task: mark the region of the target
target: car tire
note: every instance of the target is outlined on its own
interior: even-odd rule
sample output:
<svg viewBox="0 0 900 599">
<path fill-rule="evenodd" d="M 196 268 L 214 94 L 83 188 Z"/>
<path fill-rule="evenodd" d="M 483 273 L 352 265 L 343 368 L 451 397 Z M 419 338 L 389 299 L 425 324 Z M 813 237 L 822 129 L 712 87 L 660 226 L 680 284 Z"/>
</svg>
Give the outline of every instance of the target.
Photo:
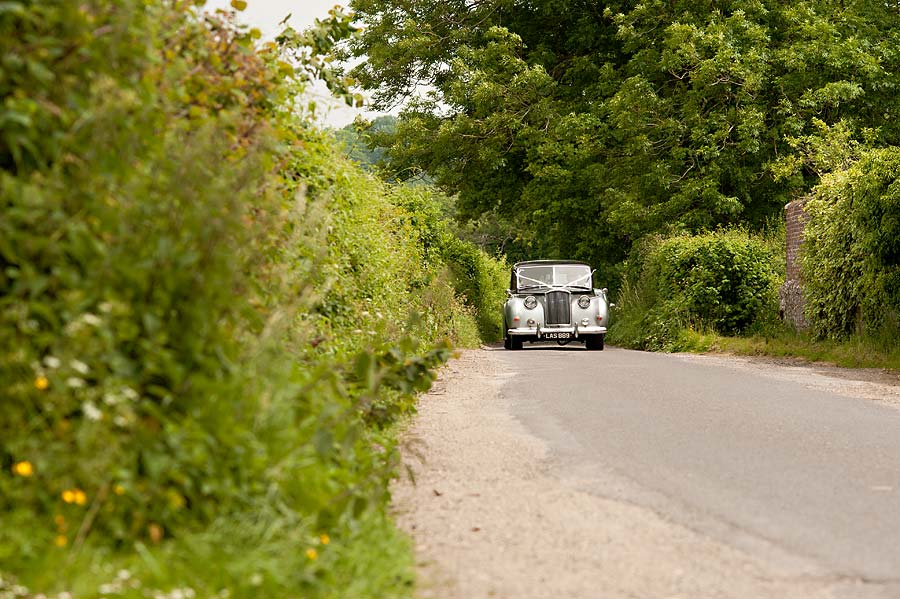
<svg viewBox="0 0 900 599">
<path fill-rule="evenodd" d="M 504 344 L 505 348 L 513 351 L 517 350 L 521 350 L 523 347 L 523 341 L 511 335 L 507 334 Z"/>
<path fill-rule="evenodd" d="M 592 351 L 602 351 L 604 348 L 605 335 L 592 335 L 585 338 L 585 345 L 587 350 Z"/>
</svg>

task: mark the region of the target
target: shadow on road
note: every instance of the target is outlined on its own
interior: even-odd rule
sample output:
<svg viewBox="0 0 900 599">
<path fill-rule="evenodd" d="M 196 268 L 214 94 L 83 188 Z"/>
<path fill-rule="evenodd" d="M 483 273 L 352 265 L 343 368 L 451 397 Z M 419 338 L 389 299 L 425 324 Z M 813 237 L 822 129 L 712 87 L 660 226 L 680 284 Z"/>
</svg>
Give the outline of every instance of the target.
<svg viewBox="0 0 900 599">
<path fill-rule="evenodd" d="M 588 351 L 582 343 L 574 342 L 561 346 L 553 342 L 539 342 L 537 343 L 526 343 L 522 349 L 517 351 L 557 351 L 580 352 Z M 504 352 L 513 350 L 505 350 L 501 342 L 484 346 L 483 344 L 482 349 L 489 351 L 493 351 Z"/>
</svg>

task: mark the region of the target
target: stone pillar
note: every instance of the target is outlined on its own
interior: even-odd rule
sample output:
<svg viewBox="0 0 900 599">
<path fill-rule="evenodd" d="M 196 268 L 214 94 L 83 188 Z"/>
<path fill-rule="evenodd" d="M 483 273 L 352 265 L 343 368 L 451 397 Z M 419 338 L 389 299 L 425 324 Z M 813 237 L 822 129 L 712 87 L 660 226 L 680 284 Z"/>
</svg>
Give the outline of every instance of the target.
<svg viewBox="0 0 900 599">
<path fill-rule="evenodd" d="M 802 289 L 802 275 L 799 261 L 804 229 L 809 218 L 804 209 L 806 199 L 802 198 L 789 203 L 785 207 L 786 231 L 786 281 L 779 291 L 780 307 L 780 313 L 783 319 L 799 330 L 807 329 L 808 325 L 804 312 L 804 303 Z"/>
</svg>

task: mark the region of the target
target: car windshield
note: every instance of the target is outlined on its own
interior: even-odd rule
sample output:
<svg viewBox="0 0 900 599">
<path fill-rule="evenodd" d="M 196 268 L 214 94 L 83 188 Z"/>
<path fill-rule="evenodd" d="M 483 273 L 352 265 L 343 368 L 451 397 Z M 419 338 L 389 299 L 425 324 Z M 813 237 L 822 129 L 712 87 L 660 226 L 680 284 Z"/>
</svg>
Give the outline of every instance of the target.
<svg viewBox="0 0 900 599">
<path fill-rule="evenodd" d="M 517 269 L 517 288 L 550 287 L 578 287 L 590 289 L 592 282 L 592 272 L 588 266 L 579 264 L 550 264 L 546 265 L 524 266 Z"/>
</svg>

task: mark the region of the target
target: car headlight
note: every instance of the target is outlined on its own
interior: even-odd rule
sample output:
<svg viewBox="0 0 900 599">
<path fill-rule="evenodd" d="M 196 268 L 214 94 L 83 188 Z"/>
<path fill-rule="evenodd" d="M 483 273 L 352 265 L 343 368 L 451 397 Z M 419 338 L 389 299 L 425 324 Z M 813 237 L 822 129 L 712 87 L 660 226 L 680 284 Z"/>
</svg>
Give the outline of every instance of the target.
<svg viewBox="0 0 900 599">
<path fill-rule="evenodd" d="M 533 309 L 536 308 L 537 304 L 537 299 L 533 296 L 529 296 L 525 298 L 524 303 L 525 308 L 529 309 Z"/>
<path fill-rule="evenodd" d="M 591 300 L 589 296 L 583 295 L 578 298 L 578 306 L 583 309 L 587 309 L 591 304 Z"/>
</svg>

